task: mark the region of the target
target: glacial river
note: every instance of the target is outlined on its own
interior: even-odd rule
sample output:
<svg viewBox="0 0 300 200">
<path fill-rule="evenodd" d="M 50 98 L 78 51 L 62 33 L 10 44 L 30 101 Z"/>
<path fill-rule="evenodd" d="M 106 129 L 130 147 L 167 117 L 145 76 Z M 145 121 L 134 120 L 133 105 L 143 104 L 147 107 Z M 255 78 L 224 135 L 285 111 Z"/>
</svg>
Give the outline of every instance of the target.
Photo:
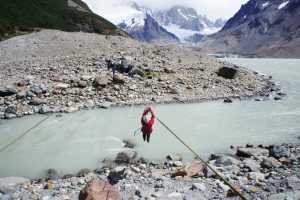
<svg viewBox="0 0 300 200">
<path fill-rule="evenodd" d="M 27 134 L 0 154 L 0 177 L 11 176 L 20 176 L 32 178 L 41 176 L 46 168 L 55 168 L 60 174 L 69 173 L 74 173 L 83 168 L 96 168 L 102 166 L 102 160 L 106 157 L 114 158 L 117 153 L 123 149 L 123 139 L 132 139 L 136 144 L 135 149 L 140 156 L 159 161 L 164 159 L 166 155 L 180 152 L 186 160 L 193 159 L 192 154 L 180 143 L 161 125 L 156 121 L 150 143 L 143 142 L 141 134 L 134 136 L 134 132 L 140 125 L 140 115 L 145 107 L 130 107 L 126 108 L 115 108 L 107 110 L 98 110 L 82 111 L 72 114 L 63 114 L 63 117 L 58 118 L 53 115 L 35 129 Z M 223 59 L 231 62 L 248 67 L 260 73 L 272 76 L 288 95 L 281 101 L 274 100 L 258 102 L 252 100 L 242 101 L 236 100 L 231 104 L 225 104 L 221 101 L 191 104 L 169 105 L 153 105 L 156 115 L 172 129 L 194 149 L 206 158 L 210 153 L 221 152 L 230 152 L 230 146 L 244 145 L 248 143 L 255 144 L 276 144 L 299 141 L 300 131 L 300 60 L 262 59 Z M 46 116 L 40 115 L 5 121 L 0 121 L 0 150 Z"/>
</svg>

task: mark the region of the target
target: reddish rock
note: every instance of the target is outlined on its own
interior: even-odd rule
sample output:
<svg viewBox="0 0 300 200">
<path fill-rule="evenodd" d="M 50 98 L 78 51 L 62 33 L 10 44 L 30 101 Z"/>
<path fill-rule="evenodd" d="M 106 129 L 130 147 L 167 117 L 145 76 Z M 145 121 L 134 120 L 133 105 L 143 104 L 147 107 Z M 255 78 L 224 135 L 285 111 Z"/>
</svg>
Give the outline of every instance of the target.
<svg viewBox="0 0 300 200">
<path fill-rule="evenodd" d="M 200 171 L 201 173 L 203 169 L 203 165 L 200 163 L 192 163 L 188 166 L 187 166 L 186 170 L 187 174 L 187 176 L 192 177 L 196 176 L 196 174 L 197 176 Z"/>
<path fill-rule="evenodd" d="M 115 83 L 124 84 L 125 82 L 125 81 L 122 75 L 120 74 L 115 74 L 113 78 L 113 80 Z"/>
<path fill-rule="evenodd" d="M 121 200 L 120 194 L 118 192 L 113 186 L 108 183 L 107 182 L 96 179 L 97 180 L 92 180 L 89 182 L 87 184 L 80 192 L 79 196 L 79 200 Z"/>
<path fill-rule="evenodd" d="M 54 76 L 50 78 L 51 81 L 56 82 L 63 82 L 63 77 L 59 76 Z"/>
</svg>

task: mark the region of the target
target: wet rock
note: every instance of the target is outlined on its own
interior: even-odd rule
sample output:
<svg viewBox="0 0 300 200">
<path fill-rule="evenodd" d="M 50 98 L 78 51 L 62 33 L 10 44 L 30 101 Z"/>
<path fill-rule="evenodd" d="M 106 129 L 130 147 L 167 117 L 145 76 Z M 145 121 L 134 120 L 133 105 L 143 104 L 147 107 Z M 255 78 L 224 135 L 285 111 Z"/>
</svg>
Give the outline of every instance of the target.
<svg viewBox="0 0 300 200">
<path fill-rule="evenodd" d="M 137 154 L 136 152 L 131 150 L 126 150 L 128 151 L 125 151 L 118 153 L 116 158 L 114 162 L 119 163 L 124 163 L 128 164 L 131 163 L 132 160 L 136 158 Z"/>
<path fill-rule="evenodd" d="M 79 196 L 79 200 L 101 200 L 108 199 L 117 200 L 121 200 L 120 194 L 119 193 L 113 186 L 108 183 L 107 182 L 96 179 L 89 182 L 87 184 L 80 192 Z"/>
<path fill-rule="evenodd" d="M 9 193 L 13 191 L 20 185 L 28 185 L 30 184 L 30 180 L 22 177 L 7 177 L 3 178 L 0 178 L 0 192 L 5 193 L 3 194 Z"/>
<path fill-rule="evenodd" d="M 40 109 L 39 112 L 41 114 L 45 114 L 50 112 L 50 110 L 49 106 L 48 106 L 45 104 L 43 104 Z"/>
<path fill-rule="evenodd" d="M 108 176 L 109 183 L 114 185 L 115 184 L 119 182 L 117 181 L 119 181 L 126 177 L 125 170 L 127 169 L 124 167 L 117 167 L 111 171 Z"/>
<path fill-rule="evenodd" d="M 278 158 L 285 157 L 289 157 L 289 153 L 287 149 L 285 148 L 287 147 L 281 146 L 274 146 L 274 147 L 270 149 L 270 155 L 278 159 Z"/>
<path fill-rule="evenodd" d="M 30 105 L 34 105 L 37 106 L 42 104 L 43 103 L 42 99 L 38 98 L 35 98 L 35 97 L 31 99 L 28 104 Z"/>
<path fill-rule="evenodd" d="M 181 161 L 182 159 L 183 158 L 179 155 L 168 155 L 166 158 L 173 161 Z"/>
<path fill-rule="evenodd" d="M 236 155 L 239 157 L 243 157 L 250 158 L 252 156 L 267 156 L 269 155 L 269 151 L 267 149 L 259 148 L 239 148 L 237 151 Z"/>
<path fill-rule="evenodd" d="M 219 69 L 217 73 L 219 76 L 229 79 L 234 79 L 237 73 L 237 70 L 233 68 L 225 67 L 223 67 Z"/>
<path fill-rule="evenodd" d="M 233 101 L 229 98 L 225 98 L 224 101 L 224 103 L 232 103 Z"/>
<path fill-rule="evenodd" d="M 13 104 L 11 104 L 7 106 L 5 110 L 5 113 L 10 113 L 15 114 L 17 110 L 17 107 Z"/>
<path fill-rule="evenodd" d="M 53 169 L 49 169 L 45 171 L 44 179 L 47 181 L 52 180 L 57 180 L 59 177 L 57 171 Z"/>
<path fill-rule="evenodd" d="M 0 87 L 0 97 L 10 96 L 16 94 L 17 92 L 18 91 L 14 88 L 10 86 L 5 86 L 3 87 L 4 86 Z"/>
</svg>

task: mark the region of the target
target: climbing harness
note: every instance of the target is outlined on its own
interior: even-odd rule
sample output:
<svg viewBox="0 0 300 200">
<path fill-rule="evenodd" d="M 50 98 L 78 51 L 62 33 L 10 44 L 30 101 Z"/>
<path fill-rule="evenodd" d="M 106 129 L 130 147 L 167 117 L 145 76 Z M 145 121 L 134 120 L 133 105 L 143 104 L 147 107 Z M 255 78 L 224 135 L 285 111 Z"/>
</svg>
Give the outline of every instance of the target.
<svg viewBox="0 0 300 200">
<path fill-rule="evenodd" d="M 177 135 L 165 124 L 159 119 L 160 118 L 155 117 L 167 130 L 171 133 L 184 145 L 200 160 L 209 168 L 222 180 L 239 196 L 244 200 L 249 200 L 237 189 L 236 189 L 234 185 L 228 181 L 226 179 L 220 172 L 211 165 L 208 163 L 202 158 L 188 145 Z"/>
<path fill-rule="evenodd" d="M 49 115 L 43 119 L 31 128 L 29 129 L 25 132 L 12 141 L 1 149 L 0 152 L 0 153 L 4 151 L 19 140 L 35 128 L 45 121 L 51 116 L 53 115 L 51 114 Z"/>
</svg>

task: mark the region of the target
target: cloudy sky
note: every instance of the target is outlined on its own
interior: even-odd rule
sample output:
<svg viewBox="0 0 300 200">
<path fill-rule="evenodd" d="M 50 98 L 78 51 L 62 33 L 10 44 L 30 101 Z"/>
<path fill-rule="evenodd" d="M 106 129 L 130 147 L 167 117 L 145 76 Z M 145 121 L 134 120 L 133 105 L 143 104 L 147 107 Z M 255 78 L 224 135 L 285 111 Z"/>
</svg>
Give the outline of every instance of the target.
<svg viewBox="0 0 300 200">
<path fill-rule="evenodd" d="M 200 15 L 206 14 L 209 18 L 214 20 L 218 18 L 228 19 L 234 15 L 238 11 L 242 4 L 244 4 L 249 0 L 135 0 L 135 2 L 139 4 L 149 6 L 147 7 L 159 9 L 169 8 L 174 5 L 182 5 L 191 7 L 197 10 Z M 93 11 L 102 16 L 109 19 L 121 12 L 126 12 L 125 7 L 121 4 L 125 5 L 128 0 L 82 0 L 86 2 Z"/>
</svg>

